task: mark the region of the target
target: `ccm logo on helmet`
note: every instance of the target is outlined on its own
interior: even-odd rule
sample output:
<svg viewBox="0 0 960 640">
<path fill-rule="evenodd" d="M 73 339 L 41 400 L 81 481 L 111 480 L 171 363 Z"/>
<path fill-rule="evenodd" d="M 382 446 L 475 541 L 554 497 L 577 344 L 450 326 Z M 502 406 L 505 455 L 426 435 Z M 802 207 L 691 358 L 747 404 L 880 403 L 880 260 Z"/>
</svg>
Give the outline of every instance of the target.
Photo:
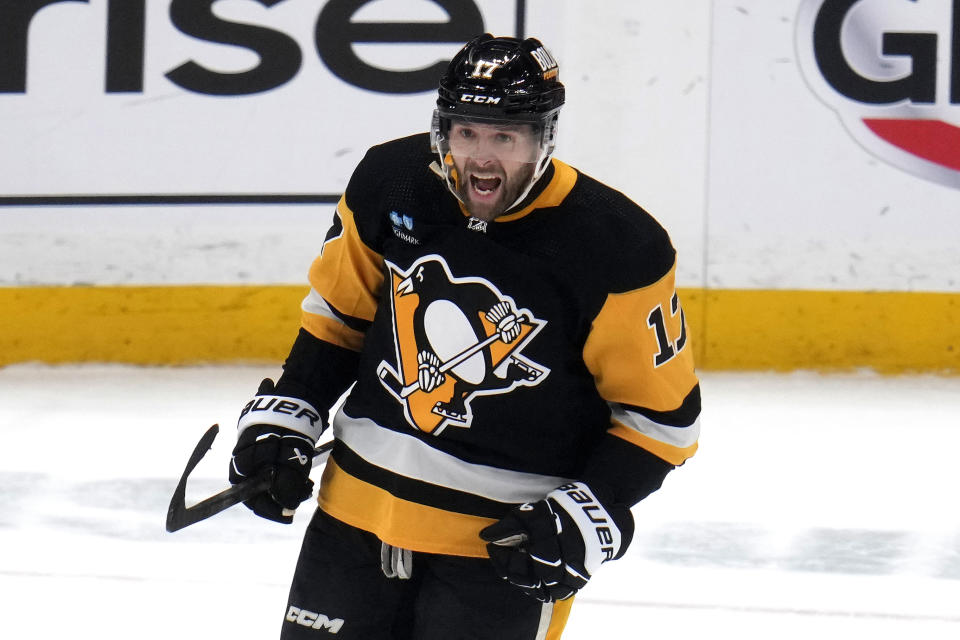
<svg viewBox="0 0 960 640">
<path fill-rule="evenodd" d="M 462 94 L 460 97 L 460 102 L 480 104 L 497 104 L 501 101 L 500 97 L 487 96 L 472 94 Z"/>
</svg>

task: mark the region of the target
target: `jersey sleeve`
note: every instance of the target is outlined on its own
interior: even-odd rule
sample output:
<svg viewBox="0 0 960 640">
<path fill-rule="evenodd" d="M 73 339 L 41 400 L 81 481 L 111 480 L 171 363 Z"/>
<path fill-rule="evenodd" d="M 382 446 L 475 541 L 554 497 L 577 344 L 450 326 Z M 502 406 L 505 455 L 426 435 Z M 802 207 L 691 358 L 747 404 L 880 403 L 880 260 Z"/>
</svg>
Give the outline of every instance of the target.
<svg viewBox="0 0 960 640">
<path fill-rule="evenodd" d="M 383 281 L 383 256 L 365 243 L 358 230 L 356 216 L 349 206 L 346 194 L 337 206 L 332 227 L 328 233 L 320 255 L 312 264 L 309 273 L 310 291 L 302 304 L 302 327 L 317 338 L 354 351 L 361 349 L 365 332 L 373 321 L 380 287 Z"/>
<path fill-rule="evenodd" d="M 596 382 L 599 393 L 609 404 L 612 417 L 609 432 L 654 454 L 673 465 L 681 464 L 696 452 L 699 433 L 700 393 L 686 321 L 675 286 L 675 263 L 664 276 L 651 285 L 622 293 L 610 294 L 596 318 L 584 349 L 584 359 Z"/>
<path fill-rule="evenodd" d="M 665 273 L 648 284 L 609 294 L 594 319 L 583 352 L 584 361 L 592 374 L 598 391 L 610 408 L 610 422 L 603 440 L 591 456 L 584 479 L 605 486 L 615 495 L 618 502 L 634 504 L 659 487 L 668 472 L 694 455 L 697 449 L 700 425 L 700 391 L 686 319 L 675 286 L 676 262 L 674 258 Z"/>
<path fill-rule="evenodd" d="M 376 196 L 382 175 L 374 148 L 367 154 L 354 171 L 343 196 L 337 205 L 331 228 L 328 232 L 321 251 L 309 270 L 310 291 L 302 304 L 302 328 L 320 340 L 357 352 L 361 349 L 364 335 L 374 319 L 380 289 L 384 278 L 382 250 L 380 246 Z"/>
<path fill-rule="evenodd" d="M 383 261 L 381 252 L 377 249 L 376 204 L 368 195 L 376 192 L 376 173 L 370 169 L 370 152 L 355 170 L 346 190 L 338 204 L 319 256 L 312 263 L 308 275 L 310 290 L 301 305 L 301 329 L 284 366 L 284 373 L 277 386 L 291 394 L 312 400 L 318 408 L 328 409 L 355 380 L 365 333 L 372 323 L 383 278 Z"/>
</svg>

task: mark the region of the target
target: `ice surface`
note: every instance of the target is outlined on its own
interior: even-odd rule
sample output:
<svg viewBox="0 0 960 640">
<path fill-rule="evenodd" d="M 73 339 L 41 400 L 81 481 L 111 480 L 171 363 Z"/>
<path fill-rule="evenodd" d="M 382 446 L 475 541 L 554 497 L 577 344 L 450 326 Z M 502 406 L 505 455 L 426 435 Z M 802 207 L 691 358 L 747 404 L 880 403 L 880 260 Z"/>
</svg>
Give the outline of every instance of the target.
<svg viewBox="0 0 960 640">
<path fill-rule="evenodd" d="M 703 373 L 704 414 L 700 453 L 635 510 L 638 534 L 626 558 L 603 567 L 578 598 L 563 640 L 610 638 L 763 638 L 792 639 L 866 637 L 872 640 L 960 638 L 960 515 L 955 494 L 960 485 L 960 378 Z M 48 367 L 22 364 L 0 370 L 0 637 L 18 639 L 104 638 L 253 640 L 276 637 L 308 507 L 289 528 L 265 521 L 238 507 L 172 535 L 163 531 L 166 505 L 189 453 L 207 426 L 217 421 L 225 428 L 191 479 L 188 503 L 226 487 L 225 472 L 237 413 L 262 377 L 279 372 L 269 367 L 138 368 L 114 366 Z"/>
</svg>

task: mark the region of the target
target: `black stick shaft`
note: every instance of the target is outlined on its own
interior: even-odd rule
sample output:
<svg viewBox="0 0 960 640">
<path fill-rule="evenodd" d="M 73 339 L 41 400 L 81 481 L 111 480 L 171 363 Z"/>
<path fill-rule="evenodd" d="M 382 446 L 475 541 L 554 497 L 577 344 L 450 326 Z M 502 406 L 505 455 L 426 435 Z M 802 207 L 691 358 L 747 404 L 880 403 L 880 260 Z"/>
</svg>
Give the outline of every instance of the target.
<svg viewBox="0 0 960 640">
<path fill-rule="evenodd" d="M 219 426 L 215 424 L 208 429 L 195 446 L 173 495 L 167 512 L 166 527 L 167 532 L 173 532 L 210 517 L 234 505 L 252 498 L 268 489 L 272 481 L 273 469 L 266 469 L 258 475 L 236 484 L 189 507 L 185 503 L 186 483 L 190 474 L 210 448 L 219 430 Z M 329 451 L 332 447 L 332 441 L 317 447 L 314 451 L 315 458 Z"/>
</svg>

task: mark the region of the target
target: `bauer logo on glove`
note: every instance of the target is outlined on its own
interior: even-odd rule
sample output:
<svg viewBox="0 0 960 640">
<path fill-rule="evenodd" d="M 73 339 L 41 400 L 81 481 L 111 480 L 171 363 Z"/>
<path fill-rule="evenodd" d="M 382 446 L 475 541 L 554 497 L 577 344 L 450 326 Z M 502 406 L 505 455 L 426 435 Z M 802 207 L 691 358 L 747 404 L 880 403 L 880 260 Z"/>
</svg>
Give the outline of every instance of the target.
<svg viewBox="0 0 960 640">
<path fill-rule="evenodd" d="M 243 503 L 261 517 L 287 524 L 291 523 L 295 509 L 312 494 L 313 483 L 309 476 L 311 469 L 314 446 L 325 425 L 319 413 L 305 400 L 293 397 L 273 395 L 274 383 L 268 379 L 262 382 L 255 398 L 245 405 L 238 422 L 238 434 L 229 469 L 230 482 L 236 484 L 256 475 L 268 473 L 271 479 L 268 491 Z"/>
<path fill-rule="evenodd" d="M 305 429 L 300 421 L 305 420 L 309 423 L 308 433 L 312 433 L 313 429 L 321 419 L 320 415 L 306 402 L 294 398 L 258 395 L 247 403 L 241 412 L 237 429 L 242 429 L 244 425 L 266 420 L 272 422 L 289 422 L 290 418 L 283 418 L 283 416 L 291 416 L 293 420 L 292 424 L 295 430 Z M 258 412 L 270 412 L 281 416 L 264 417 L 258 416 Z"/>
<path fill-rule="evenodd" d="M 574 520 L 580 532 L 585 536 L 585 567 L 591 575 L 600 564 L 616 558 L 622 544 L 620 531 L 610 516 L 585 484 L 571 483 L 559 487 L 547 497 L 557 501 Z M 590 536 L 591 530 L 595 536 Z"/>
<path fill-rule="evenodd" d="M 621 557 L 632 538 L 633 522 L 629 509 L 622 506 L 605 506 L 585 483 L 573 482 L 558 487 L 539 502 L 522 505 L 512 510 L 505 518 L 481 531 L 481 538 L 488 542 L 487 549 L 495 568 L 501 577 L 541 601 L 563 600 L 572 596 L 583 587 L 602 563 Z"/>
</svg>

